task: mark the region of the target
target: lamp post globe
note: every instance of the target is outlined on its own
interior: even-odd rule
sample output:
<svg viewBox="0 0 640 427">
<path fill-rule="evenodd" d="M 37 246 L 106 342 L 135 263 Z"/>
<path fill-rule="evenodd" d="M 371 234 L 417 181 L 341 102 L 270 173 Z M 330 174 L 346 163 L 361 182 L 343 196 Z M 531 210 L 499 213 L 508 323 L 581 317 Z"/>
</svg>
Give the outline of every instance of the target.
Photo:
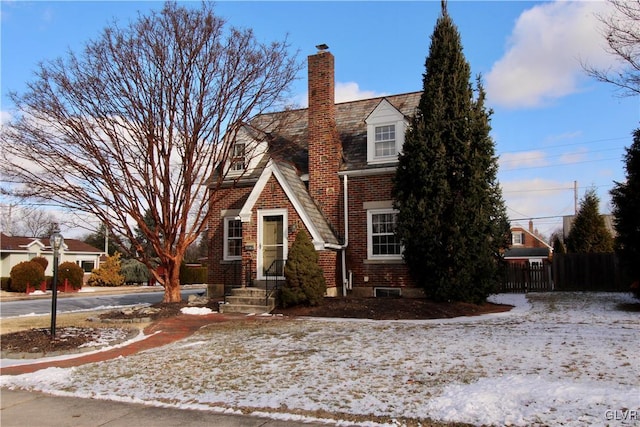
<svg viewBox="0 0 640 427">
<path fill-rule="evenodd" d="M 59 252 L 64 242 L 64 240 L 57 227 L 56 227 L 50 238 L 50 243 L 53 254 L 53 272 L 52 295 L 51 322 L 51 337 L 54 338 L 56 334 L 56 323 L 57 301 L 57 290 L 58 274 Z"/>
</svg>

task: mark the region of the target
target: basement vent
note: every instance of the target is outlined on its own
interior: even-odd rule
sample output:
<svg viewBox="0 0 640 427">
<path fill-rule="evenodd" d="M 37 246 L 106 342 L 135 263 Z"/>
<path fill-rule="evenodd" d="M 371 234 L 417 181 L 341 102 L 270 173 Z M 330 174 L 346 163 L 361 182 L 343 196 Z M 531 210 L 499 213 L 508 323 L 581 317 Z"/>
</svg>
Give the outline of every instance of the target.
<svg viewBox="0 0 640 427">
<path fill-rule="evenodd" d="M 374 293 L 375 297 L 400 297 L 401 295 L 401 289 L 397 288 L 386 288 L 376 287 L 378 288 L 374 288 Z"/>
</svg>

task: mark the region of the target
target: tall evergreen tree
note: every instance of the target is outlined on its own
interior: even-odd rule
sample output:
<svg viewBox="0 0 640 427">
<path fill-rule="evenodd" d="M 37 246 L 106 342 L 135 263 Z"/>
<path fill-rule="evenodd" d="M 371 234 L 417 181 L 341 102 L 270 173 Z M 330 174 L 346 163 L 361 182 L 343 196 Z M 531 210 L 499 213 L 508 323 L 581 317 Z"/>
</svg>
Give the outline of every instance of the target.
<svg viewBox="0 0 640 427">
<path fill-rule="evenodd" d="M 613 238 L 606 227 L 603 217 L 599 214 L 599 199 L 594 189 L 588 189 L 581 201 L 579 209 L 567 238 L 566 244 L 568 253 L 604 253 L 613 251 Z"/>
<path fill-rule="evenodd" d="M 490 112 L 484 106 L 485 92 L 479 80 L 475 92 L 471 84 L 470 67 L 463 54 L 460 36 L 443 0 L 441 14 L 434 29 L 423 76 L 423 92 L 418 109 L 407 132 L 394 183 L 394 206 L 398 211 L 397 232 L 404 246 L 403 256 L 415 281 L 424 288 L 429 297 L 439 300 L 483 301 L 495 288 L 498 278 L 498 267 L 501 249 L 507 246 L 509 229 L 504 202 L 497 180 L 497 160 L 490 132 Z"/>
<path fill-rule="evenodd" d="M 636 282 L 640 281 L 640 128 L 634 131 L 634 139 L 632 145 L 626 150 L 625 159 L 626 183 L 620 183 L 616 182 L 614 187 L 611 191 L 613 205 L 614 225 L 617 235 L 615 243 L 615 249 L 619 257 L 622 266 L 632 281 Z M 636 288 L 636 295 L 640 296 L 640 289 Z"/>
</svg>

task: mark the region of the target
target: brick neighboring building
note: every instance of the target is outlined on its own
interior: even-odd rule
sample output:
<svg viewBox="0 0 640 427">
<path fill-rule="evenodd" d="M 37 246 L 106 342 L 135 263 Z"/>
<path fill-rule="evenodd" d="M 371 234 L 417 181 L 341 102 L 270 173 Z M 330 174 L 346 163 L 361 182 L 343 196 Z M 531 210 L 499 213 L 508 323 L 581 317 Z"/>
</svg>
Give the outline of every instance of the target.
<svg viewBox="0 0 640 427">
<path fill-rule="evenodd" d="M 338 296 L 348 292 L 361 296 L 400 294 L 407 296 L 423 295 L 422 290 L 413 285 L 401 255 L 401 247 L 393 233 L 395 214 L 392 205 L 392 183 L 407 126 L 419 103 L 421 91 L 336 104 L 335 99 L 334 56 L 324 49 L 308 57 L 309 108 L 259 115 L 241 129 L 229 143 L 229 159 L 222 164 L 211 199 L 212 215 L 208 221 L 210 245 L 209 287 L 212 295 L 222 295 L 225 286 L 252 286 L 269 274 L 282 275 L 282 264 L 297 233 L 305 232 L 309 234 L 317 251 L 327 284 L 327 296 Z"/>
<path fill-rule="evenodd" d="M 537 233 L 533 226 L 533 222 L 529 220 L 529 229 L 519 226 L 511 226 L 511 244 L 505 252 L 504 256 L 505 260 L 511 263 L 517 263 L 521 264 L 527 261 L 541 263 L 551 260 L 553 248 L 542 239 Z"/>
</svg>

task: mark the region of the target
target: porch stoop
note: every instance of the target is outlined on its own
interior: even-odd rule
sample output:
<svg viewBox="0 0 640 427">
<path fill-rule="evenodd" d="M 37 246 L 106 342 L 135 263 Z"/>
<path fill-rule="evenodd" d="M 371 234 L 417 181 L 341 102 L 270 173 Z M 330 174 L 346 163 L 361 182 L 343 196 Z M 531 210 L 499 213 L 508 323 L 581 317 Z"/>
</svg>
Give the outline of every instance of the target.
<svg viewBox="0 0 640 427">
<path fill-rule="evenodd" d="M 220 304 L 219 309 L 220 313 L 244 313 L 249 314 L 253 313 L 258 314 L 270 313 L 275 307 L 275 298 L 272 296 L 265 302 L 265 289 L 249 287 L 247 288 L 237 288 L 231 289 L 231 295 L 227 296 L 225 304 Z"/>
</svg>

